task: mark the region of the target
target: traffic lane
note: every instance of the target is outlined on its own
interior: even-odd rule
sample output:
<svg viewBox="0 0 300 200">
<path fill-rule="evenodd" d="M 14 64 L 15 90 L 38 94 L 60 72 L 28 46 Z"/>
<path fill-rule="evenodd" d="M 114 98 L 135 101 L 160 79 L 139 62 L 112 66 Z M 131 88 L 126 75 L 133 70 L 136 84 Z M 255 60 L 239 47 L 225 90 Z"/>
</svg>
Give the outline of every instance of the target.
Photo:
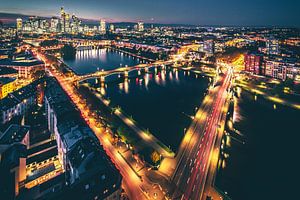
<svg viewBox="0 0 300 200">
<path fill-rule="evenodd" d="M 198 198 L 197 194 L 198 195 L 202 189 L 202 183 L 205 177 L 205 172 L 208 165 L 207 163 L 209 159 L 210 153 L 212 148 L 213 139 L 215 135 L 213 132 L 215 131 L 215 123 L 216 117 L 219 113 L 220 110 L 219 105 L 222 100 L 222 96 L 224 91 L 224 87 L 226 87 L 226 84 L 221 88 L 221 92 L 219 93 L 218 94 L 216 105 L 213 106 L 213 114 L 212 118 L 213 120 L 209 126 L 209 130 L 206 133 L 207 137 L 205 137 L 205 143 L 207 146 L 202 147 L 205 155 L 202 161 L 203 165 L 199 168 L 197 168 L 197 170 L 201 169 L 202 166 L 202 171 L 194 172 L 193 178 L 193 182 L 194 186 L 189 187 L 189 190 L 186 195 L 188 199 L 190 195 L 190 189 L 193 188 L 192 191 L 193 194 L 195 188 L 197 185 L 197 191 L 195 197 Z M 201 173 L 201 177 L 199 180 L 198 178 L 196 179 L 200 181 L 195 183 L 194 184 L 195 176 L 198 177 L 199 177 L 199 173 Z M 225 81 L 226 83 L 227 78 L 227 76 L 226 76 Z"/>
</svg>

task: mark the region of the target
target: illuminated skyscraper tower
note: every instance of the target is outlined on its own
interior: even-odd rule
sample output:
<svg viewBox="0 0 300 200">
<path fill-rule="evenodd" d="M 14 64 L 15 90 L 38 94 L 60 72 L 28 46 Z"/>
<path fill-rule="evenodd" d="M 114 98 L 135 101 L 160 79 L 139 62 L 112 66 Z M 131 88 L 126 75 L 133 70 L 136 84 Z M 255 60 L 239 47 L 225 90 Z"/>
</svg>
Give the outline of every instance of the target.
<svg viewBox="0 0 300 200">
<path fill-rule="evenodd" d="M 266 41 L 266 45 L 267 53 L 271 55 L 278 55 L 280 53 L 279 46 L 279 40 L 275 39 L 271 37 L 272 38 L 270 38 Z"/>
<path fill-rule="evenodd" d="M 114 32 L 115 26 L 114 28 L 114 24 L 110 24 L 110 30 L 109 28 L 110 32 Z"/>
<path fill-rule="evenodd" d="M 65 32 L 70 33 L 71 32 L 70 21 L 70 15 L 67 13 L 65 13 Z"/>
<path fill-rule="evenodd" d="M 50 31 L 53 32 L 58 32 L 58 29 L 59 19 L 55 17 L 53 17 L 51 18 L 50 27 Z"/>
<path fill-rule="evenodd" d="M 101 19 L 100 23 L 99 30 L 101 33 L 101 34 L 105 34 L 106 32 L 106 24 L 105 20 Z"/>
<path fill-rule="evenodd" d="M 23 24 L 22 23 L 22 19 L 21 18 L 17 18 L 16 21 L 16 25 L 17 31 L 20 31 L 18 32 L 22 31 Z"/>
<path fill-rule="evenodd" d="M 137 30 L 141 32 L 144 31 L 144 23 L 141 21 L 139 21 L 137 25 Z"/>
<path fill-rule="evenodd" d="M 61 15 L 61 20 L 60 18 L 61 22 L 60 20 L 61 28 L 61 32 L 65 32 L 65 26 L 66 20 L 65 19 L 66 17 L 65 12 L 63 7 L 61 7 L 61 13 L 60 11 Z"/>
</svg>

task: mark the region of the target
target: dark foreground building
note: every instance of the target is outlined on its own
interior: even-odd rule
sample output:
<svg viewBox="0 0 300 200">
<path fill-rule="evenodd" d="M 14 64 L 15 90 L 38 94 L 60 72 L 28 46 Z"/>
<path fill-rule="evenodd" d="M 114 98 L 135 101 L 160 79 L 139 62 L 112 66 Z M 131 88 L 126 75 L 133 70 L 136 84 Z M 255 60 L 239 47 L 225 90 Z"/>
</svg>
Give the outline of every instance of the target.
<svg viewBox="0 0 300 200">
<path fill-rule="evenodd" d="M 58 156 L 65 172 L 65 184 L 68 186 L 65 194 L 66 197 L 84 199 L 119 199 L 121 191 L 121 182 L 122 178 L 119 172 L 105 152 L 99 141 L 93 132 L 85 123 L 76 107 L 72 104 L 70 99 L 63 90 L 55 78 L 48 78 L 45 93 L 45 105 L 49 131 L 56 137 L 58 152 Z"/>
</svg>

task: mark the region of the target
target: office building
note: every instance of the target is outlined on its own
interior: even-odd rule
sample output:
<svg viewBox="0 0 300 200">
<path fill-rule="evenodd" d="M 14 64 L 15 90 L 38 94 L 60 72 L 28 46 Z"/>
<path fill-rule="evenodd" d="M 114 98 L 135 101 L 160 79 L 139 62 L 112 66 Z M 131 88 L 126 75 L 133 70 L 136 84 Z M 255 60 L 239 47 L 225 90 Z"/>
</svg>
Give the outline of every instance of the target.
<svg viewBox="0 0 300 200">
<path fill-rule="evenodd" d="M 16 27 L 17 31 L 20 31 L 18 32 L 22 31 L 23 27 L 23 23 L 21 18 L 17 18 L 16 21 Z"/>
<path fill-rule="evenodd" d="M 0 67 L 7 67 L 12 68 L 18 71 L 18 77 L 20 78 L 29 79 L 33 78 L 34 73 L 37 71 L 43 71 L 45 70 L 45 66 L 44 62 L 41 61 L 36 59 L 22 59 L 18 60 L 12 60 L 14 61 L 8 60 L 1 60 L 0 63 Z"/>
<path fill-rule="evenodd" d="M 15 90 L 15 84 L 16 78 L 4 77 L 0 77 L 0 99 L 2 99 L 6 97 L 7 95 Z"/>
<path fill-rule="evenodd" d="M 208 56 L 212 56 L 214 53 L 215 46 L 214 41 L 213 39 L 205 39 L 203 42 L 203 52 L 207 54 Z"/>
<path fill-rule="evenodd" d="M 137 31 L 141 31 L 140 32 L 144 31 L 144 23 L 140 21 L 140 22 L 137 23 Z"/>
<path fill-rule="evenodd" d="M 258 75 L 262 75 L 266 73 L 264 71 L 263 60 L 263 56 L 259 54 L 251 53 L 249 53 L 244 55 L 244 59 L 245 71 Z"/>
<path fill-rule="evenodd" d="M 65 8 L 61 7 L 60 14 L 60 22 L 61 32 L 64 33 L 65 31 L 65 25 L 66 21 L 65 18 L 66 18 L 64 9 Z"/>
<path fill-rule="evenodd" d="M 110 32 L 114 32 L 115 30 L 114 24 L 110 24 Z"/>
<path fill-rule="evenodd" d="M 105 34 L 106 32 L 106 24 L 105 20 L 101 19 L 100 22 L 99 30 L 101 34 Z"/>
<path fill-rule="evenodd" d="M 55 17 L 53 17 L 51 18 L 50 27 L 50 32 L 59 32 L 59 19 Z"/>
<path fill-rule="evenodd" d="M 279 55 L 280 51 L 279 46 L 279 40 L 273 38 L 269 38 L 266 42 L 266 50 L 267 54 L 272 55 Z"/>
<path fill-rule="evenodd" d="M 284 81 L 285 80 L 288 78 L 295 80 L 299 80 L 300 76 L 300 67 L 296 62 L 294 59 L 290 59 L 281 57 L 269 57 L 265 59 L 265 75 L 274 78 L 279 79 Z"/>
</svg>

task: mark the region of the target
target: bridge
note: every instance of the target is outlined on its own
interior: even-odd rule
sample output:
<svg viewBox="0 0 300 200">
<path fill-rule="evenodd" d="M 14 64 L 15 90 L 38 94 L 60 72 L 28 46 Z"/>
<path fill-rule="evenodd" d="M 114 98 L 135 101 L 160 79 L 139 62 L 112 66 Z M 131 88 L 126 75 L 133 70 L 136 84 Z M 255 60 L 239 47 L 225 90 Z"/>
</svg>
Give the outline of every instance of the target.
<svg viewBox="0 0 300 200">
<path fill-rule="evenodd" d="M 132 72 L 137 71 L 139 76 L 142 72 L 144 73 L 149 71 L 149 69 L 161 67 L 163 68 L 167 65 L 169 65 L 173 63 L 172 61 L 164 61 L 166 62 L 159 61 L 161 62 L 157 62 L 148 64 L 140 64 L 135 66 L 127 67 L 123 67 L 111 70 L 104 71 L 104 70 L 84 75 L 74 75 L 74 79 L 73 80 L 78 82 L 79 83 L 86 80 L 91 79 L 100 78 L 100 82 L 103 83 L 105 82 L 105 78 L 109 76 L 116 75 L 118 75 L 120 79 L 122 77 L 127 78 L 129 77 L 129 73 Z"/>
</svg>

